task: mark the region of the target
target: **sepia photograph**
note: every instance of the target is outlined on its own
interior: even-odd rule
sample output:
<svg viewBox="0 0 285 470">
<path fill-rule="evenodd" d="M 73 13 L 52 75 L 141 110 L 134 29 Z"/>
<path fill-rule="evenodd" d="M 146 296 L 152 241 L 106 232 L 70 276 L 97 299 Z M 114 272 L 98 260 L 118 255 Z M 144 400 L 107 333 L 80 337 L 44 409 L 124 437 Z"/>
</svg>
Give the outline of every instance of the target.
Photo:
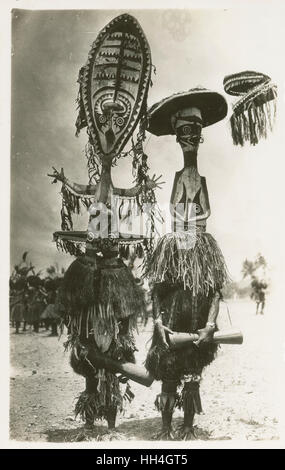
<svg viewBox="0 0 285 470">
<path fill-rule="evenodd" d="M 189 2 L 184 5 L 135 2 L 131 5 L 84 2 L 29 2 L 20 0 L 6 3 L 5 20 L 9 26 L 11 44 L 1 44 L 4 61 L 1 74 L 12 72 L 1 92 L 8 105 L 1 117 L 1 134 L 10 145 L 5 154 L 2 190 L 7 206 L 7 241 L 2 244 L 7 257 L 7 277 L 3 266 L 2 320 L 3 354 L 7 359 L 8 420 L 3 432 L 10 447 L 80 445 L 93 448 L 179 447 L 188 448 L 284 448 L 285 329 L 283 300 L 284 270 L 284 109 L 285 87 L 284 44 L 284 7 L 281 2 L 205 2 Z M 10 126 L 2 126 L 8 115 Z"/>
</svg>

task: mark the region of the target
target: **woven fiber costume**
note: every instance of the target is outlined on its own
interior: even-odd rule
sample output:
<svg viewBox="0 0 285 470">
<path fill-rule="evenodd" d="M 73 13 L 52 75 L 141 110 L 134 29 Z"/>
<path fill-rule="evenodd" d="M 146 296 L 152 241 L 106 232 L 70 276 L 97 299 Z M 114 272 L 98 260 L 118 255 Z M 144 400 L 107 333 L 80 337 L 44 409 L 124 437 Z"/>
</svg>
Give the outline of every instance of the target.
<svg viewBox="0 0 285 470">
<path fill-rule="evenodd" d="M 239 73 L 226 76 L 223 82 L 225 91 L 229 94 L 234 96 L 238 96 L 239 100 L 233 106 L 233 113 L 230 119 L 233 142 L 234 144 L 243 146 L 247 140 L 251 145 L 255 145 L 259 142 L 260 138 L 266 138 L 268 131 L 272 131 L 276 115 L 277 86 L 271 81 L 270 77 L 264 74 L 252 71 L 245 71 Z"/>
<path fill-rule="evenodd" d="M 78 101 L 79 113 L 76 125 L 78 133 L 86 125 L 89 140 L 86 147 L 90 184 L 82 185 L 70 182 L 62 173 L 54 172 L 53 177 L 63 182 L 62 232 L 55 232 L 55 238 L 59 246 L 78 256 L 68 269 L 64 277 L 60 291 L 60 300 L 65 310 L 64 320 L 69 332 L 69 344 L 72 348 L 71 363 L 74 370 L 86 378 L 86 389 L 81 395 L 76 405 L 76 412 L 91 426 L 96 418 L 106 418 L 109 428 L 114 428 L 117 411 L 123 409 L 124 398 L 131 400 L 133 396 L 128 383 L 124 394 L 121 388 L 118 377 L 104 369 L 100 369 L 87 358 L 88 352 L 92 351 L 93 356 L 99 353 L 121 362 L 134 362 L 135 343 L 132 336 L 139 316 L 144 316 L 145 306 L 143 293 L 135 281 L 131 271 L 124 263 L 119 253 L 124 252 L 133 244 L 139 256 L 143 254 L 143 238 L 139 233 L 133 238 L 124 239 L 123 232 L 134 232 L 132 225 L 134 214 L 141 214 L 144 202 L 154 202 L 154 188 L 158 186 L 157 179 L 147 177 L 147 161 L 142 149 L 144 134 L 143 124 L 146 111 L 146 102 L 151 73 L 151 58 L 148 43 L 138 22 L 131 15 L 124 14 L 114 19 L 100 32 L 90 51 L 86 65 L 80 71 L 79 78 L 80 88 Z M 136 143 L 132 142 L 134 176 L 137 184 L 131 189 L 114 188 L 111 178 L 111 168 L 122 154 L 122 150 L 140 121 L 140 126 Z M 89 209 L 89 226 L 86 232 L 73 231 L 71 212 L 80 213 L 81 206 Z M 80 248 L 85 244 L 85 254 Z"/>
<path fill-rule="evenodd" d="M 180 438 L 187 439 L 193 437 L 193 424 L 194 414 L 202 411 L 199 390 L 199 384 L 202 371 L 215 357 L 216 345 L 210 341 L 216 328 L 215 321 L 218 314 L 221 290 L 228 278 L 224 259 L 216 241 L 206 230 L 206 220 L 210 215 L 210 207 L 205 177 L 199 175 L 197 167 L 197 154 L 202 128 L 213 124 L 226 116 L 227 106 L 225 99 L 219 94 L 203 88 L 194 88 L 189 91 L 170 96 L 152 107 L 149 111 L 149 131 L 156 135 L 176 134 L 176 138 L 182 149 L 184 157 L 184 168 L 176 173 L 171 198 L 172 232 L 160 238 L 155 249 L 152 261 L 148 268 L 148 274 L 154 283 L 153 296 L 154 315 L 156 319 L 152 344 L 146 360 L 146 367 L 155 378 L 162 381 L 162 390 L 156 401 L 156 407 L 162 412 L 163 430 L 157 437 L 166 439 L 174 437 L 171 424 L 174 406 L 182 407 L 184 411 L 184 423 L 178 434 Z M 170 351 L 166 339 L 171 331 L 180 332 L 199 333 L 199 340 L 182 351 Z M 183 390 L 178 393 L 179 385 Z"/>
</svg>

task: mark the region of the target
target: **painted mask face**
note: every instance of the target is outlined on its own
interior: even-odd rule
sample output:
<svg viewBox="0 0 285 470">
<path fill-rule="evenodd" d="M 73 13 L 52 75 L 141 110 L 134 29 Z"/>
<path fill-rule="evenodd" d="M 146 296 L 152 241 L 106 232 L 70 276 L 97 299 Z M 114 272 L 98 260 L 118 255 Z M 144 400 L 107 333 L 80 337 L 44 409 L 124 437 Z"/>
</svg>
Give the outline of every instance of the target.
<svg viewBox="0 0 285 470">
<path fill-rule="evenodd" d="M 115 18 L 100 32 L 89 53 L 87 63 L 80 71 L 80 115 L 78 123 L 78 131 L 83 127 L 88 126 L 88 133 L 96 154 L 103 160 L 111 161 L 118 156 L 130 138 L 142 115 L 143 108 L 147 95 L 150 82 L 151 68 L 151 54 L 145 35 L 136 19 L 126 13 Z"/>
<path fill-rule="evenodd" d="M 176 140 L 180 144 L 183 151 L 197 151 L 199 144 L 201 141 L 202 123 L 202 119 L 201 114 L 199 109 L 195 108 L 187 108 L 177 112 L 172 118 L 172 122 L 173 128 L 177 137 Z"/>
<path fill-rule="evenodd" d="M 181 145 L 183 151 L 192 151 L 198 148 L 200 141 L 201 137 L 202 125 L 199 123 L 194 122 L 190 122 L 181 126 L 176 129 L 177 142 Z"/>
</svg>

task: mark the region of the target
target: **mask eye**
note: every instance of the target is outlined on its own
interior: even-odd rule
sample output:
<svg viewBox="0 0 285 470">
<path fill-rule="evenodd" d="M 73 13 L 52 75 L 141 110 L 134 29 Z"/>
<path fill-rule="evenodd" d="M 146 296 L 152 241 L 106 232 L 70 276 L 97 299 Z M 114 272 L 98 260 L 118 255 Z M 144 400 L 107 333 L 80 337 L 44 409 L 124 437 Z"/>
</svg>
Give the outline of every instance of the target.
<svg viewBox="0 0 285 470">
<path fill-rule="evenodd" d="M 199 136 L 201 135 L 202 127 L 197 124 L 194 124 L 192 127 L 192 131 L 194 135 Z"/>
<path fill-rule="evenodd" d="M 184 125 L 181 130 L 182 130 L 181 134 L 184 135 L 190 135 L 191 133 L 191 126 L 187 125 Z"/>
</svg>

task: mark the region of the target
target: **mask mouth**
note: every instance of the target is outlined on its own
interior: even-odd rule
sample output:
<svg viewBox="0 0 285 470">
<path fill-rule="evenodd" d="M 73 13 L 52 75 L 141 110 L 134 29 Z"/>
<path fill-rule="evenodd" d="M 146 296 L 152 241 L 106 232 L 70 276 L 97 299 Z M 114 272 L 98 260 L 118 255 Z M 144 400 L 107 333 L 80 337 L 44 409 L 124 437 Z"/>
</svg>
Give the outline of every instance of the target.
<svg viewBox="0 0 285 470">
<path fill-rule="evenodd" d="M 177 141 L 180 145 L 185 146 L 190 146 L 197 147 L 201 141 L 201 136 L 202 126 L 197 122 L 190 122 L 181 126 L 177 127 L 176 131 Z"/>
<path fill-rule="evenodd" d="M 184 135 L 182 136 L 177 136 L 177 142 L 183 147 L 187 147 L 189 146 L 196 147 L 201 143 L 203 142 L 203 137 L 202 139 L 201 135 L 192 135 L 186 136 L 188 135 Z"/>
</svg>

